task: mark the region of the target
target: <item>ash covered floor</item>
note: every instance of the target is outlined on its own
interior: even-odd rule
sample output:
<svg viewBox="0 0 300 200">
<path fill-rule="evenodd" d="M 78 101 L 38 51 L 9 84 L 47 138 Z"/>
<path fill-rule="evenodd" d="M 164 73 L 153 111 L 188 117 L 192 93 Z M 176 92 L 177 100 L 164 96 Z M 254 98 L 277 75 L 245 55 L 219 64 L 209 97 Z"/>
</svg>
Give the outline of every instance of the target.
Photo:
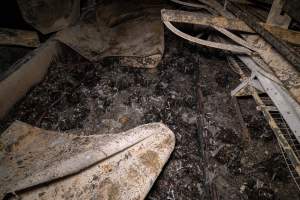
<svg viewBox="0 0 300 200">
<path fill-rule="evenodd" d="M 255 110 L 255 102 L 251 99 L 243 99 L 239 101 L 242 109 L 242 114 L 251 133 L 251 142 L 246 144 L 242 140 L 242 132 L 236 112 L 229 92 L 239 84 L 239 76 L 230 69 L 223 55 L 208 56 L 212 54 L 201 47 L 194 46 L 166 31 L 166 47 L 164 57 L 157 69 L 140 69 L 123 67 L 113 62 L 90 63 L 68 48 L 58 62 L 53 63 L 44 81 L 32 89 L 24 99 L 20 101 L 0 124 L 2 132 L 16 119 L 45 129 L 70 132 L 80 129 L 87 134 L 104 133 L 117 133 L 146 123 L 162 121 L 176 134 L 176 147 L 170 159 L 155 183 L 147 198 L 151 200 L 160 199 L 207 199 L 211 197 L 219 199 L 299 199 L 299 194 L 288 172 L 279 150 L 277 143 L 260 112 Z M 203 140 L 199 141 L 199 134 L 197 124 L 199 113 L 197 106 L 198 101 L 197 88 L 198 85 L 203 95 L 203 107 L 201 111 L 207 124 L 202 124 Z M 200 144 L 204 146 L 202 153 Z M 208 184 L 204 184 L 207 179 Z"/>
</svg>

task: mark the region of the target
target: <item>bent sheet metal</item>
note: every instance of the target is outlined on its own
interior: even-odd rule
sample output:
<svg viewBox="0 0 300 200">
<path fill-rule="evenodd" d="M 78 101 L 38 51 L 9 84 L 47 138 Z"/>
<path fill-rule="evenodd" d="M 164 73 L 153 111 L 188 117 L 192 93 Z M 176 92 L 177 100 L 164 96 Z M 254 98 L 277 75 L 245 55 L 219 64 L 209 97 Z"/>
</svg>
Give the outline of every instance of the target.
<svg viewBox="0 0 300 200">
<path fill-rule="evenodd" d="M 23 199 L 67 199 L 70 197 L 78 199 L 143 199 L 146 195 L 165 164 L 174 148 L 175 142 L 175 138 L 173 132 L 161 123 L 153 123 L 140 126 L 123 133 L 115 134 L 108 134 L 84 136 L 78 134 L 61 133 L 40 129 L 21 122 L 16 121 L 1 135 L 0 190 L 0 199 L 3 199 L 6 194 L 11 193 L 15 193 Z"/>
</svg>

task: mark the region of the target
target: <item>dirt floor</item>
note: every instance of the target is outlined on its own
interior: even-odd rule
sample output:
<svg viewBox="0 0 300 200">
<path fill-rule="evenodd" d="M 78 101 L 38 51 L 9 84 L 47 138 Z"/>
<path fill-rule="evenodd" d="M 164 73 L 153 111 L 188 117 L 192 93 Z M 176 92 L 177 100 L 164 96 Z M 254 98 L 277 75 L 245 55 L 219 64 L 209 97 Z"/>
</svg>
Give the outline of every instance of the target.
<svg viewBox="0 0 300 200">
<path fill-rule="evenodd" d="M 254 102 L 251 98 L 238 100 L 242 111 L 242 115 L 250 131 L 251 141 L 247 143 L 243 142 L 241 127 L 229 92 L 239 84 L 239 76 L 230 69 L 224 56 L 217 53 L 213 56 L 207 51 L 200 47 L 195 46 L 167 32 L 165 55 L 157 69 L 138 69 L 123 67 L 109 61 L 92 64 L 82 58 L 71 50 L 67 48 L 65 55 L 61 56 L 60 61 L 53 63 L 44 81 L 31 90 L 25 98 L 20 102 L 14 108 L 0 124 L 0 131 L 5 130 L 15 119 L 46 129 L 71 132 L 80 129 L 87 134 L 105 133 L 117 133 L 145 123 L 161 121 L 167 125 L 176 135 L 176 147 L 170 159 L 154 185 L 147 198 L 151 200 L 200 199 L 247 199 L 300 199 L 299 193 L 290 177 L 284 162 L 280 155 L 277 143 L 260 112 L 256 111 Z M 202 109 L 199 113 L 198 106 L 197 85 L 203 94 Z M 200 136 L 197 126 L 199 117 L 205 120 L 201 128 Z"/>
</svg>

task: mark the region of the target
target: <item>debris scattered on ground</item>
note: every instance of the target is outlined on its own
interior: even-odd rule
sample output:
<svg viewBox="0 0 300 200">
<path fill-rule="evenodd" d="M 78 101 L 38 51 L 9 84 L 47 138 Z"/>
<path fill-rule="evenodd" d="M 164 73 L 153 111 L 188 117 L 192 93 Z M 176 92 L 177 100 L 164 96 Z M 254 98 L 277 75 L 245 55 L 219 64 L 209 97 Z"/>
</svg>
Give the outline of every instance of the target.
<svg viewBox="0 0 300 200">
<path fill-rule="evenodd" d="M 258 193 L 262 195 L 276 197 L 296 197 L 296 189 L 289 177 L 283 180 L 283 175 L 287 170 L 285 166 L 271 159 L 273 155 L 278 155 L 279 151 L 276 141 L 262 139 L 261 135 L 265 134 L 268 128 L 260 129 L 266 125 L 253 100 L 240 101 L 242 114 L 253 136 L 253 144 L 243 145 L 241 139 L 241 129 L 233 106 L 231 102 L 230 91 L 239 81 L 239 76 L 232 72 L 222 57 L 208 57 L 206 52 L 174 36 L 167 32 L 166 39 L 166 52 L 163 60 L 156 70 L 130 68 L 119 66 L 117 62 L 107 62 L 100 64 L 92 64 L 69 50 L 60 62 L 54 63 L 44 81 L 31 90 L 28 94 L 11 112 L 1 124 L 2 131 L 14 120 L 20 120 L 36 126 L 51 130 L 73 132 L 79 129 L 86 130 L 86 134 L 93 134 L 98 131 L 104 133 L 110 133 L 121 132 L 142 124 L 161 121 L 169 126 L 176 136 L 176 145 L 175 150 L 147 198 L 152 199 L 192 199 L 201 198 L 205 193 L 205 188 L 203 184 L 203 161 L 199 153 L 200 148 L 197 142 L 197 128 L 195 122 L 198 115 L 196 111 L 196 72 L 200 66 L 201 76 L 201 89 L 205 97 L 204 106 L 211 136 L 209 149 L 214 157 L 209 163 L 212 183 L 218 188 L 228 187 L 221 195 L 229 199 L 240 198 L 256 198 Z M 264 181 L 264 185 L 258 189 L 249 183 L 251 179 Z M 221 74 L 231 78 L 220 81 Z M 274 170 L 266 167 L 275 165 Z M 256 123 L 251 125 L 251 121 L 256 121 Z M 224 177 L 221 182 L 220 176 Z"/>
<path fill-rule="evenodd" d="M 226 6 L 222 6 L 215 0 L 208 1 L 202 0 L 196 4 L 173 0 L 173 2 L 184 6 L 184 10 L 203 9 L 203 17 L 184 11 L 162 10 L 162 21 L 169 30 L 165 29 L 165 45 L 163 45 L 162 26 L 159 14 L 152 19 L 153 9 L 157 12 L 160 8 L 155 6 L 149 10 L 116 0 L 107 4 L 108 8 L 117 12 L 112 14 L 101 9 L 94 13 L 97 4 L 93 0 L 92 7 L 85 10 L 94 12 L 85 12 L 79 23 L 58 33 L 56 38 L 65 44 L 60 56 L 51 66 L 44 80 L 32 89 L 11 111 L 0 123 L 0 133 L 16 120 L 49 130 L 85 135 L 120 133 L 145 123 L 163 122 L 173 131 L 176 137 L 175 149 L 164 169 L 146 198 L 150 200 L 163 199 L 171 200 L 180 199 L 265 199 L 300 199 L 300 194 L 290 175 L 276 138 L 261 111 L 257 110 L 255 101 L 249 97 L 237 98 L 236 103 L 232 100 L 231 91 L 237 87 L 242 79 L 227 63 L 228 53 L 224 55 L 220 50 L 229 50 L 241 59 L 241 54 L 265 69 L 251 74 L 257 75 L 261 73 L 270 81 L 279 79 L 297 101 L 299 77 L 297 71 L 299 60 L 297 47 L 286 44 L 281 40 L 293 41 L 299 37 L 298 33 L 293 36 L 293 32 L 268 27 L 264 22 L 267 17 L 269 6 L 262 4 L 256 7 L 251 2 L 235 7 L 236 1 L 225 2 Z M 8 69 L 10 65 L 29 51 L 26 47 L 0 47 L 0 60 L 1 64 L 0 73 Z M 234 34 L 220 27 L 241 31 L 258 33 L 271 44 L 267 44 L 258 34 Z M 60 26 L 36 27 L 46 33 L 60 29 L 67 24 Z M 132 25 L 123 26 L 129 21 L 136 24 L 135 34 L 122 34 L 132 31 Z M 287 38 L 275 38 L 266 31 L 285 35 L 290 34 Z M 73 6 L 65 5 L 60 7 L 75 10 L 79 1 L 75 0 Z M 243 132 L 245 128 L 249 130 L 249 141 L 244 140 Z M 225 45 L 222 35 L 228 36 L 232 41 Z M 296 29 L 300 26 L 293 20 L 290 26 Z M 198 25 L 209 27 L 200 33 Z M 188 23 L 178 28 L 174 22 Z M 67 22 L 73 21 L 78 17 L 77 12 Z M 240 115 L 236 114 L 235 104 L 240 108 Z M 152 30 L 145 22 L 155 23 Z M 226 9 L 227 3 L 229 9 L 238 11 L 232 14 Z M 102 40 L 104 35 L 112 36 L 109 40 Z M 241 19 L 232 19 L 234 14 L 238 14 Z M 194 33 L 190 35 L 182 31 L 186 29 Z M 191 20 L 195 22 L 196 26 L 189 26 Z M 197 96 L 199 90 L 202 96 L 200 101 Z M 271 45 L 275 46 L 281 55 L 274 50 Z M 241 12 L 247 4 L 247 12 Z M 103 22 L 107 30 L 100 28 Z M 203 104 L 199 113 L 199 101 Z M 59 19 L 62 15 L 57 15 L 53 20 Z M 224 24 L 213 26 L 223 20 Z M 129 5 L 124 12 L 123 5 Z M 178 13 L 186 18 L 178 18 Z M 241 121 L 245 122 L 244 126 L 239 125 Z M 91 37 L 87 38 L 85 33 L 89 33 Z M 129 51 L 127 46 L 134 47 Z M 181 37 L 191 42 L 184 41 Z"/>
<path fill-rule="evenodd" d="M 178 40 L 169 34 L 166 39 L 168 47 L 163 60 L 156 70 L 130 68 L 119 66 L 117 62 L 109 62 L 93 65 L 67 48 L 67 54 L 62 56 L 62 61 L 52 65 L 44 81 L 31 90 L 25 98 L 15 107 L 1 124 L 2 131 L 14 120 L 19 120 L 49 130 L 74 132 L 79 129 L 87 130 L 85 134 L 92 134 L 96 132 L 113 133 L 121 132 L 142 124 L 162 121 L 173 131 L 176 137 L 176 145 L 175 150 L 162 173 L 156 182 L 148 197 L 150 199 L 166 199 L 170 198 L 187 199 L 200 198 L 203 190 L 202 179 L 203 175 L 201 159 L 199 152 L 199 146 L 197 142 L 196 114 L 195 83 L 195 76 L 198 65 L 198 60 L 195 49 L 187 43 L 181 40 L 172 42 Z"/>
</svg>

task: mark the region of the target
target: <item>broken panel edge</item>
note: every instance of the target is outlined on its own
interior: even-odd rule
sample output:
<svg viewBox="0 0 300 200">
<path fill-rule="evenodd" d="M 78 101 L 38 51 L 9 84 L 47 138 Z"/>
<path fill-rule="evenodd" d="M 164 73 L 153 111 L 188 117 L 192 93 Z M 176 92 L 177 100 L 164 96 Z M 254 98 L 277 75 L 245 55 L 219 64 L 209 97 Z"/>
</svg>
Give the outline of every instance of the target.
<svg viewBox="0 0 300 200">
<path fill-rule="evenodd" d="M 50 39 L 48 41 L 19 60 L 4 74 L 0 78 L 0 120 L 10 110 L 15 103 L 19 100 L 29 91 L 31 87 L 38 83 L 44 78 L 51 63 L 59 54 L 59 42 L 54 41 Z"/>
</svg>

